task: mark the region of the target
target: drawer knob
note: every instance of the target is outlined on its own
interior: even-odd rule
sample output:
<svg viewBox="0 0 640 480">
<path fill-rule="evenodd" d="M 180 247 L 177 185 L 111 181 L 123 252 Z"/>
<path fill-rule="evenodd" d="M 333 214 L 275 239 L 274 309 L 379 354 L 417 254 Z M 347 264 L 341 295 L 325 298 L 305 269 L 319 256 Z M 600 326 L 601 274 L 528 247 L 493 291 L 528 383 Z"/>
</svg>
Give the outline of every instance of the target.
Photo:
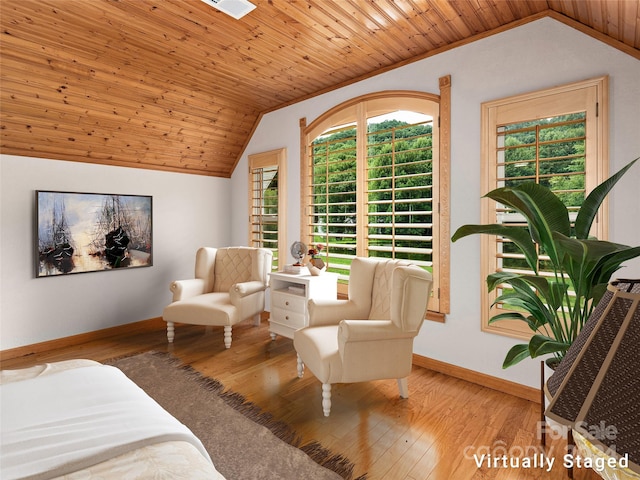
<svg viewBox="0 0 640 480">
<path fill-rule="evenodd" d="M 285 303 L 286 306 L 289 306 L 289 302 L 287 300 Z"/>
<path fill-rule="evenodd" d="M 285 316 L 285 319 L 288 320 L 289 320 L 289 316 Z"/>
</svg>

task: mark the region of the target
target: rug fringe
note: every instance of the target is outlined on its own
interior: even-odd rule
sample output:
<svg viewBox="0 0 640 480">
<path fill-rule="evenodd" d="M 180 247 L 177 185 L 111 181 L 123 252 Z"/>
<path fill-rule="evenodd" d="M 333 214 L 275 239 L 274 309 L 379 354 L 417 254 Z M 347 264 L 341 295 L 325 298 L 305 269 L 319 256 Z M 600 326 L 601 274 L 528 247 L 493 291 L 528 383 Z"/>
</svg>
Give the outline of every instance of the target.
<svg viewBox="0 0 640 480">
<path fill-rule="evenodd" d="M 346 479 L 352 479 L 354 466 L 344 455 L 334 454 L 324 447 L 318 442 L 312 442 L 299 448 L 317 463 L 339 474 Z M 358 478 L 361 480 L 366 479 L 366 475 Z"/>
<path fill-rule="evenodd" d="M 301 450 L 316 463 L 336 473 L 346 480 L 367 480 L 367 475 L 365 474 L 357 478 L 353 479 L 353 472 L 355 465 L 342 455 L 334 454 L 316 441 L 302 445 L 302 438 L 288 423 L 275 419 L 271 413 L 263 411 L 261 407 L 249 401 L 241 394 L 225 389 L 224 385 L 218 380 L 208 377 L 187 364 L 183 364 L 180 359 L 168 352 L 160 351 L 148 351 L 130 354 L 111 359 L 102 363 L 110 364 L 122 359 L 134 356 L 143 353 L 147 353 L 161 358 L 170 365 L 180 369 L 206 390 L 217 395 L 228 405 L 254 422 L 268 429 L 279 439 Z"/>
<path fill-rule="evenodd" d="M 288 423 L 275 419 L 271 413 L 263 411 L 261 407 L 249 401 L 241 394 L 226 389 L 220 381 L 206 376 L 187 364 L 183 364 L 179 359 L 167 352 L 155 351 L 149 353 L 163 358 L 171 364 L 181 369 L 207 390 L 217 394 L 228 405 L 241 413 L 254 422 L 268 429 L 279 439 L 301 450 L 309 456 L 313 461 L 326 468 L 333 471 L 346 480 L 367 480 L 367 475 L 365 474 L 357 478 L 353 479 L 353 472 L 355 465 L 344 456 L 339 454 L 334 454 L 315 440 L 302 446 L 302 438 Z"/>
</svg>

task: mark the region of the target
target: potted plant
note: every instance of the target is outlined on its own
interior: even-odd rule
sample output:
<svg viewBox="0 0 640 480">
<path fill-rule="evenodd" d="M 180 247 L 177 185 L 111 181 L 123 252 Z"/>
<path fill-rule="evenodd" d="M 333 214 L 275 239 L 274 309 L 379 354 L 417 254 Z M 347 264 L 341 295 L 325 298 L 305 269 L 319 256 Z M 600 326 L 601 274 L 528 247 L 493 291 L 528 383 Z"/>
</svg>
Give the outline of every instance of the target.
<svg viewBox="0 0 640 480">
<path fill-rule="evenodd" d="M 482 225 L 465 225 L 459 228 L 452 237 L 453 242 L 468 235 L 479 234 L 499 235 L 511 240 L 521 251 L 533 275 L 508 272 L 495 272 L 486 277 L 489 292 L 501 286 L 506 286 L 493 304 L 502 303 L 516 309 L 495 315 L 488 322 L 492 323 L 506 319 L 514 319 L 525 322 L 534 333 L 528 344 L 517 344 L 509 350 L 503 364 L 504 369 L 528 357 L 534 358 L 546 354 L 552 354 L 547 363 L 560 361 L 604 293 L 613 273 L 627 260 L 640 256 L 640 246 L 632 247 L 588 237 L 597 212 L 605 197 L 617 182 L 638 159 L 635 159 L 592 191 L 584 200 L 572 225 L 567 208 L 550 189 L 534 182 L 528 182 L 515 187 L 498 188 L 488 193 L 487 197 L 516 211 L 526 219 L 527 227 L 500 224 Z M 538 268 L 541 258 L 548 265 L 552 275 L 541 275 Z"/>
</svg>

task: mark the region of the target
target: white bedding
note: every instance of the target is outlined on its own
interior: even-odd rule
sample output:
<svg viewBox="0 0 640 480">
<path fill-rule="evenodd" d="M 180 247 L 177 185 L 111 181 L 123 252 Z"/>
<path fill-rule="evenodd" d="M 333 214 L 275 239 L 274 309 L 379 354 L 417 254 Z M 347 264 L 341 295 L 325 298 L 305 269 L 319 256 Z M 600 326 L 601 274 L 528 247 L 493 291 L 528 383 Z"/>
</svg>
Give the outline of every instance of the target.
<svg viewBox="0 0 640 480">
<path fill-rule="evenodd" d="M 204 447 L 188 428 L 176 420 L 117 369 L 94 362 L 84 363 L 62 362 L 20 371 L 3 371 L 0 395 L 2 412 L 0 457 L 1 479 L 6 480 L 17 478 L 25 479 L 56 478 L 100 478 L 135 479 L 163 477 L 168 478 L 202 479 L 223 478 L 215 469 Z M 36 375 L 31 380 L 22 378 Z"/>
</svg>

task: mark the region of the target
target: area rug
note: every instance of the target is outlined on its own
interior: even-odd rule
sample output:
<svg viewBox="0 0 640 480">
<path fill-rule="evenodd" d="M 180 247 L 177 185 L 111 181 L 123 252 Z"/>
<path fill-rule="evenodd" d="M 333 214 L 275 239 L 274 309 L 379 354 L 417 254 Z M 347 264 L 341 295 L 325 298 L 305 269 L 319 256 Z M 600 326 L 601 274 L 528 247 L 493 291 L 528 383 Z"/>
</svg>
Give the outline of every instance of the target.
<svg viewBox="0 0 640 480">
<path fill-rule="evenodd" d="M 179 360 L 166 353 L 158 352 L 148 352 L 105 362 L 118 368 L 175 417 L 187 426 L 201 440 L 214 462 L 216 469 L 229 480 L 297 480 L 301 479 L 328 480 L 352 479 L 353 464 L 341 455 L 334 454 L 316 442 L 302 445 L 300 438 L 290 426 L 277 420 L 236 393 L 227 391 L 219 381 L 204 376 L 188 366 L 182 366 Z"/>
</svg>

